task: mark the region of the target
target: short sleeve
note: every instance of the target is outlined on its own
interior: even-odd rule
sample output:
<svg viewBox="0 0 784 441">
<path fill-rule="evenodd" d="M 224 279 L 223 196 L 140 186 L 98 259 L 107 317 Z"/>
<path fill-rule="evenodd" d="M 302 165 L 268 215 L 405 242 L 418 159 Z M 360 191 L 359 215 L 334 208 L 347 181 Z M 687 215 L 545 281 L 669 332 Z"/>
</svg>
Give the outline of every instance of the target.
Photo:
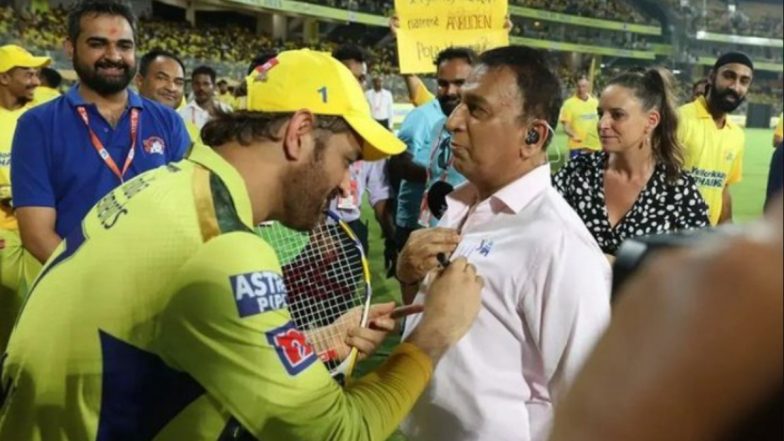
<svg viewBox="0 0 784 441">
<path fill-rule="evenodd" d="M 370 205 L 373 206 L 380 201 L 390 199 L 390 187 L 387 173 L 386 160 L 378 160 L 380 161 L 365 162 L 362 167 L 366 167 L 367 183 L 367 189 Z"/>
<path fill-rule="evenodd" d="M 562 107 L 560 112 L 559 121 L 563 123 L 570 123 L 572 120 L 572 115 L 570 110 L 569 107 L 568 101 L 566 101 Z"/>
<path fill-rule="evenodd" d="M 677 230 L 691 229 L 707 227 L 709 224 L 708 207 L 701 195 L 693 178 L 689 175 L 684 173 L 681 178 L 682 184 L 675 188 L 681 193 L 681 214 L 677 220 Z"/>
<path fill-rule="evenodd" d="M 171 133 L 170 145 L 174 147 L 171 151 L 171 156 L 168 160 L 171 162 L 175 162 L 184 158 L 190 149 L 192 143 L 191 136 L 186 128 L 185 124 L 181 116 L 173 111 L 170 111 L 166 113 L 171 121 L 172 128 Z M 197 139 L 192 140 L 197 142 Z"/>
<path fill-rule="evenodd" d="M 743 140 L 741 143 L 741 147 L 738 151 L 732 163 L 730 171 L 727 177 L 727 185 L 733 184 L 742 181 L 743 163 L 743 157 L 745 153 L 745 149 L 743 146 Z"/>
<path fill-rule="evenodd" d="M 56 198 L 50 177 L 50 154 L 47 141 L 47 130 L 34 113 L 28 112 L 20 118 L 13 138 L 11 158 L 11 179 L 13 191 L 13 202 L 15 207 L 35 206 L 40 207 L 55 207 Z"/>
</svg>

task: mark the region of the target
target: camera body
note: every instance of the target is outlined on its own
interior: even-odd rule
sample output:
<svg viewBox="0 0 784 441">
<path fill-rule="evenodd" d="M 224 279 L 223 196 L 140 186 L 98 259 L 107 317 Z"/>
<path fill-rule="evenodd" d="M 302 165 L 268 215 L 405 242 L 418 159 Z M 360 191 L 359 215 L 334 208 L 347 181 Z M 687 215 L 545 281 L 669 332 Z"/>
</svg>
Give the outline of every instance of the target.
<svg viewBox="0 0 784 441">
<path fill-rule="evenodd" d="M 691 230 L 657 235 L 644 236 L 628 239 L 621 244 L 616 255 L 616 259 L 613 265 L 612 296 L 611 300 L 615 301 L 621 287 L 644 263 L 655 252 L 663 250 L 690 247 L 712 240 L 734 236 L 740 231 L 738 225 L 725 225 L 725 226 Z"/>
</svg>

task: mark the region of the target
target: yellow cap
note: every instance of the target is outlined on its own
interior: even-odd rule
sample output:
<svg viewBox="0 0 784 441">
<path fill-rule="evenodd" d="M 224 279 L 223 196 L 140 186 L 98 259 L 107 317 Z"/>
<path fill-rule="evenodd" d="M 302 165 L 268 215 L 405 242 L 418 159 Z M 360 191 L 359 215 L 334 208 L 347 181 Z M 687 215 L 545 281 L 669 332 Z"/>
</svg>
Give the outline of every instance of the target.
<svg viewBox="0 0 784 441">
<path fill-rule="evenodd" d="M 0 73 L 4 73 L 16 67 L 31 68 L 39 68 L 48 65 L 52 60 L 48 57 L 38 57 L 34 56 L 22 47 L 15 45 L 7 45 L 0 47 Z"/>
<path fill-rule="evenodd" d="M 247 86 L 247 110 L 266 112 L 295 112 L 299 110 L 306 109 L 317 115 L 331 115 L 342 116 L 348 123 L 364 140 L 362 156 L 366 160 L 377 160 L 389 155 L 401 154 L 405 149 L 405 144 L 391 132 L 372 118 L 369 106 L 360 85 L 347 67 L 326 53 L 303 49 L 282 52 L 276 57 L 259 67 L 246 78 Z"/>
</svg>

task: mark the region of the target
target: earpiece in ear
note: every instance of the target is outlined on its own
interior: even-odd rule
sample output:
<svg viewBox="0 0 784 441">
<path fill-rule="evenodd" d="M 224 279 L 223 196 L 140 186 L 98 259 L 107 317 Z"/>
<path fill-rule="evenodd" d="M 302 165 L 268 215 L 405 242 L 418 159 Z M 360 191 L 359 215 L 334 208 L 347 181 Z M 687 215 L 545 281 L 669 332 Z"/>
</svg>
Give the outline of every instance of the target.
<svg viewBox="0 0 784 441">
<path fill-rule="evenodd" d="M 540 135 L 539 134 L 536 130 L 532 129 L 527 133 L 527 135 L 525 141 L 526 144 L 530 145 L 538 143 L 540 139 Z"/>
</svg>

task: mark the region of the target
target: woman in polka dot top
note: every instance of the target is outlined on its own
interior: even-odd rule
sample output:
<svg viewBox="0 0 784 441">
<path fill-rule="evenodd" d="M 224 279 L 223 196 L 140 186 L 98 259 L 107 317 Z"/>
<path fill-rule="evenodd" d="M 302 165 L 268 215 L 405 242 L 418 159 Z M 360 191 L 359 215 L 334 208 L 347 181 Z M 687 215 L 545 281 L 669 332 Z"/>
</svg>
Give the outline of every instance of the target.
<svg viewBox="0 0 784 441">
<path fill-rule="evenodd" d="M 708 226 L 707 208 L 692 177 L 683 170 L 683 149 L 677 140 L 677 118 L 670 74 L 666 69 L 653 68 L 643 71 L 631 71 L 623 73 L 609 82 L 600 97 L 598 127 L 603 151 L 581 155 L 572 160 L 553 176 L 554 185 L 583 220 L 605 254 L 614 256 L 622 241 L 633 237 Z"/>
</svg>

